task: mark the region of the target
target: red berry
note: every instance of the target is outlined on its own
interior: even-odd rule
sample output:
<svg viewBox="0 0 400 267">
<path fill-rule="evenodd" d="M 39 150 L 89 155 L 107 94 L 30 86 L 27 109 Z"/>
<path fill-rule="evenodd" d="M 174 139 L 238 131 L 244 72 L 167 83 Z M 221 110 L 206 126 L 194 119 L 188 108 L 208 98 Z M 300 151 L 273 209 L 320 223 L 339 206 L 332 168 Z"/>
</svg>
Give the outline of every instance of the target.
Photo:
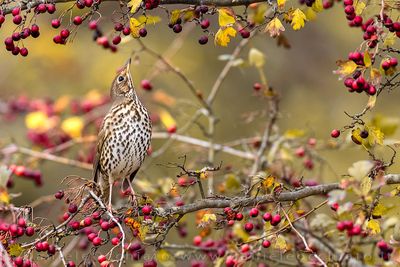
<svg viewBox="0 0 400 267">
<path fill-rule="evenodd" d="M 35 233 L 35 229 L 34 228 L 29 226 L 30 227 L 27 227 L 25 232 L 27 236 L 33 236 Z"/>
<path fill-rule="evenodd" d="M 54 195 L 56 199 L 62 199 L 64 196 L 64 191 L 63 190 L 59 190 L 59 191 L 54 194 L 56 195 Z M 59 37 L 61 38 L 60 35 Z"/>
<path fill-rule="evenodd" d="M 28 55 L 28 49 L 24 47 L 20 49 L 20 52 L 21 56 L 25 56 L 24 57 Z"/>
<path fill-rule="evenodd" d="M 87 237 L 89 241 L 93 241 L 95 237 L 96 239 L 97 235 L 98 234 L 93 233 L 89 233 L 87 236 Z"/>
<path fill-rule="evenodd" d="M 271 242 L 269 240 L 265 240 L 262 242 L 262 246 L 265 248 L 267 248 L 271 246 Z"/>
<path fill-rule="evenodd" d="M 233 267 L 235 266 L 237 262 L 234 257 L 235 256 L 227 256 L 226 261 L 225 259 L 225 263 L 226 267 Z"/>
<path fill-rule="evenodd" d="M 98 262 L 101 263 L 102 263 L 102 262 L 107 260 L 107 257 L 106 256 L 102 254 L 103 255 L 99 255 L 98 258 Z"/>
<path fill-rule="evenodd" d="M 361 26 L 363 21 L 362 17 L 360 16 L 356 16 L 353 20 L 355 26 Z"/>
<path fill-rule="evenodd" d="M 334 138 L 338 138 L 340 135 L 340 131 L 337 129 L 335 129 L 331 131 L 331 137 Z"/>
<path fill-rule="evenodd" d="M 244 38 L 245 39 L 250 37 L 250 32 L 246 30 L 242 29 L 240 32 L 240 33 L 243 39 Z"/>
<path fill-rule="evenodd" d="M 182 31 L 182 26 L 179 24 L 175 24 L 173 27 L 173 31 L 176 33 L 178 33 Z"/>
<path fill-rule="evenodd" d="M 271 221 L 272 220 L 272 216 L 271 213 L 267 212 L 263 215 L 263 220 L 266 221 Z"/>
<path fill-rule="evenodd" d="M 259 210 L 256 208 L 252 208 L 249 213 L 250 216 L 253 217 L 257 217 L 259 213 Z"/>
<path fill-rule="evenodd" d="M 19 15 L 15 15 L 17 16 L 13 17 L 13 23 L 17 25 L 19 25 L 22 21 L 22 17 Z"/>
<path fill-rule="evenodd" d="M 278 214 L 277 214 L 273 216 L 270 223 L 272 223 L 270 224 L 274 226 L 278 225 L 281 221 L 281 216 Z"/>
<path fill-rule="evenodd" d="M 398 60 L 395 58 L 390 58 L 389 62 L 392 67 L 396 67 L 398 64 Z"/>
<path fill-rule="evenodd" d="M 236 220 L 241 221 L 243 218 L 244 217 L 242 213 L 237 213 L 235 216 L 235 218 Z"/>
<path fill-rule="evenodd" d="M 69 220 L 70 214 L 66 212 L 66 213 L 63 214 L 63 219 L 65 222 L 68 218 Z"/>
<path fill-rule="evenodd" d="M 81 17 L 79 16 L 75 16 L 73 19 L 73 23 L 76 25 L 80 25 L 82 22 L 83 21 Z"/>
<path fill-rule="evenodd" d="M 295 152 L 296 156 L 300 157 L 304 157 L 305 155 L 305 151 L 304 147 L 300 147 L 298 148 L 297 148 Z"/>
<path fill-rule="evenodd" d="M 353 0 L 344 0 L 343 2 L 345 6 L 352 6 L 353 4 Z"/>
<path fill-rule="evenodd" d="M 49 255 L 54 255 L 56 253 L 56 249 L 55 245 L 49 245 L 48 251 L 47 251 Z"/>
<path fill-rule="evenodd" d="M 347 15 L 351 15 L 354 14 L 355 10 L 353 6 L 351 5 L 347 5 L 344 10 Z"/>
<path fill-rule="evenodd" d="M 146 90 L 151 90 L 153 87 L 150 81 L 148 80 L 142 80 L 141 83 L 141 87 Z"/>
<path fill-rule="evenodd" d="M 203 19 L 205 20 L 202 20 L 200 24 L 202 29 L 207 29 L 210 25 L 210 21 L 207 19 Z"/>
<path fill-rule="evenodd" d="M 139 35 L 142 37 L 146 37 L 147 36 L 147 32 L 146 28 L 141 28 L 139 31 Z"/>
<path fill-rule="evenodd" d="M 126 36 L 130 34 L 131 32 L 130 27 L 124 27 L 124 30 L 123 28 L 122 33 Z"/>
<path fill-rule="evenodd" d="M 42 3 L 40 4 L 36 7 L 36 11 L 39 13 L 45 13 L 47 9 L 46 10 L 46 5 Z"/>
<path fill-rule="evenodd" d="M 102 241 L 102 239 L 101 238 L 97 236 L 97 237 L 94 238 L 92 242 L 94 246 L 98 246 L 101 245 Z"/>
<path fill-rule="evenodd" d="M 17 266 L 23 266 L 23 258 L 19 256 L 14 259 L 14 264 Z"/>
<path fill-rule="evenodd" d="M 63 38 L 59 35 L 57 35 L 53 37 L 53 42 L 57 44 L 61 44 L 63 42 Z"/>
<path fill-rule="evenodd" d="M 388 244 L 383 240 L 377 242 L 377 246 L 380 250 L 385 251 L 388 249 Z"/>
<path fill-rule="evenodd" d="M 11 13 L 12 13 L 13 16 L 16 16 L 20 14 L 20 8 L 18 7 L 14 7 L 16 8 L 13 8 Z"/>
<path fill-rule="evenodd" d="M 67 264 L 67 267 L 76 267 L 76 265 L 73 261 L 69 261 Z"/>
<path fill-rule="evenodd" d="M 112 43 L 115 45 L 119 44 L 121 41 L 121 37 L 120 36 L 116 36 L 112 39 Z"/>
<path fill-rule="evenodd" d="M 23 218 L 19 218 L 17 223 L 18 225 L 18 226 L 22 227 L 26 227 L 26 220 Z"/>
<path fill-rule="evenodd" d="M 78 205 L 76 205 L 72 203 L 71 203 L 68 208 L 68 212 L 70 213 L 74 213 L 77 212 L 78 207 L 76 206 Z"/>
<path fill-rule="evenodd" d="M 60 20 L 58 19 L 53 19 L 51 22 L 52 27 L 54 28 L 58 28 L 61 24 Z"/>
<path fill-rule="evenodd" d="M 101 229 L 104 231 L 108 231 L 110 227 L 110 225 L 107 221 L 103 221 L 100 225 Z"/>
<path fill-rule="evenodd" d="M 86 7 L 91 7 L 92 6 L 94 1 L 92 0 L 85 0 L 84 2 Z"/>
<path fill-rule="evenodd" d="M 47 241 L 43 241 L 42 243 L 41 241 L 42 246 L 42 250 L 45 251 L 47 251 L 49 248 L 49 243 Z"/>
<path fill-rule="evenodd" d="M 143 262 L 143 267 L 157 267 L 157 263 L 153 258 L 152 260 L 148 260 Z"/>
<path fill-rule="evenodd" d="M 144 205 L 146 206 L 142 207 L 142 213 L 145 215 L 150 215 L 152 211 L 152 207 L 149 205 Z"/>
<path fill-rule="evenodd" d="M 202 241 L 202 237 L 200 236 L 195 236 L 193 239 L 193 243 L 195 246 L 199 246 L 200 245 Z"/>
<path fill-rule="evenodd" d="M 85 218 L 83 221 L 85 227 L 86 225 L 86 227 L 91 225 L 92 223 L 92 219 L 89 217 Z"/>
<path fill-rule="evenodd" d="M 78 230 L 80 227 L 80 223 L 78 221 L 74 221 L 70 223 L 71 228 L 75 230 Z"/>
<path fill-rule="evenodd" d="M 95 20 L 93 20 L 89 22 L 89 29 L 93 30 L 97 29 L 97 21 Z"/>
<path fill-rule="evenodd" d="M 249 222 L 245 224 L 244 227 L 247 232 L 251 232 L 252 231 L 254 227 L 253 223 Z"/>
<path fill-rule="evenodd" d="M 350 230 L 353 228 L 353 222 L 351 221 L 343 221 L 343 222 L 345 229 Z"/>
<path fill-rule="evenodd" d="M 4 15 L 0 15 L 0 25 L 4 23 L 5 21 L 5 16 Z"/>
<path fill-rule="evenodd" d="M 370 85 L 367 92 L 369 95 L 375 95 L 377 91 L 375 87 L 372 85 Z"/>
<path fill-rule="evenodd" d="M 51 14 L 53 14 L 56 10 L 56 6 L 53 4 L 46 4 L 46 8 L 48 13 Z"/>
<path fill-rule="evenodd" d="M 199 43 L 199 44 L 203 45 L 207 43 L 208 41 L 208 36 L 206 35 L 204 35 L 200 37 L 198 41 Z"/>
<path fill-rule="evenodd" d="M 114 26 L 114 30 L 117 31 L 122 31 L 124 27 L 121 23 L 117 22 L 119 23 L 115 23 Z"/>
<path fill-rule="evenodd" d="M 175 133 L 177 129 L 176 125 L 171 125 L 173 126 L 169 126 L 167 129 L 167 132 L 171 134 Z"/>
<path fill-rule="evenodd" d="M 31 32 L 34 33 L 38 33 L 40 28 L 39 27 L 37 24 L 33 24 L 31 27 Z"/>
<path fill-rule="evenodd" d="M 241 247 L 241 252 L 244 253 L 248 252 L 250 250 L 250 246 L 247 244 L 243 244 Z"/>
<path fill-rule="evenodd" d="M 258 91 L 262 89 L 262 84 L 257 82 L 258 83 L 254 83 L 253 85 L 253 89 L 256 91 Z"/>
<path fill-rule="evenodd" d="M 111 239 L 111 241 L 112 245 L 117 246 L 119 243 L 119 238 L 115 237 Z"/>
<path fill-rule="evenodd" d="M 63 29 L 62 31 L 61 29 L 60 36 L 65 39 L 66 38 L 70 35 L 70 31 L 67 29 Z"/>
</svg>

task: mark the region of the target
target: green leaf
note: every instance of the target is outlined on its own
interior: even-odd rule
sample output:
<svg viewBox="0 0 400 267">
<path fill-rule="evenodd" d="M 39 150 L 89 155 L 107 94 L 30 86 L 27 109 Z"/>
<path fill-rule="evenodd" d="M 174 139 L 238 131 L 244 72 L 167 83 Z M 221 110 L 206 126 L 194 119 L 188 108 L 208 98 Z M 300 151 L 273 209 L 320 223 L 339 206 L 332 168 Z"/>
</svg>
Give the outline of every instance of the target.
<svg viewBox="0 0 400 267">
<path fill-rule="evenodd" d="M 360 185 L 361 193 L 363 196 L 367 196 L 369 193 L 371 189 L 372 185 L 372 180 L 371 178 L 366 176 L 366 177 L 363 178 L 361 183 Z"/>
<path fill-rule="evenodd" d="M 365 67 L 367 67 L 367 68 L 371 66 L 371 59 L 370 55 L 368 51 L 366 51 L 365 50 L 363 59 Z"/>
</svg>

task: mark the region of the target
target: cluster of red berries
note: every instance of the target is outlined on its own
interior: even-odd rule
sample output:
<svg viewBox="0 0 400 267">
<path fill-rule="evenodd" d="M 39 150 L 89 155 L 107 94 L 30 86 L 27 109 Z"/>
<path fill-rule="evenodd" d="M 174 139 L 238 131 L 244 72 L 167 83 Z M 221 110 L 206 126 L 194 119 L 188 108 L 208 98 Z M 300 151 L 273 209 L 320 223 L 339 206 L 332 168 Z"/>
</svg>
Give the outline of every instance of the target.
<svg viewBox="0 0 400 267">
<path fill-rule="evenodd" d="M 349 25 L 352 27 L 358 27 L 362 26 L 363 18 L 360 16 L 356 15 L 355 11 L 355 7 L 353 5 L 353 0 L 344 0 L 343 2 L 345 7 L 344 10 L 344 11 L 346 15 L 346 19 L 349 20 Z"/>
<path fill-rule="evenodd" d="M 339 231 L 343 232 L 341 231 L 347 230 L 347 234 L 350 238 L 350 236 L 354 236 L 361 235 L 363 232 L 361 226 L 362 225 L 355 224 L 351 221 L 341 221 L 337 223 L 336 227 Z"/>
<path fill-rule="evenodd" d="M 386 72 L 391 69 L 393 69 L 394 70 L 398 64 L 398 60 L 396 58 L 392 57 L 393 58 L 389 58 L 382 60 L 381 65 L 382 69 Z"/>
<path fill-rule="evenodd" d="M 296 148 L 294 152 L 297 157 L 302 158 L 306 156 L 307 155 L 303 162 L 303 166 L 307 169 L 312 170 L 314 167 L 314 162 L 312 158 L 312 153 L 305 153 L 308 151 L 315 148 L 317 141 L 315 138 L 309 138 L 307 145 L 307 149 L 303 146 Z"/>
<path fill-rule="evenodd" d="M 211 239 L 206 239 L 208 240 L 203 241 L 203 238 L 198 235 L 193 238 L 193 245 L 200 248 L 204 248 L 203 252 L 207 254 L 211 258 L 220 257 L 224 257 L 227 250 L 227 241 L 225 240 L 221 240 L 215 241 Z M 217 250 L 210 250 L 211 248 L 215 248 Z"/>
<path fill-rule="evenodd" d="M 393 248 L 388 245 L 384 240 L 380 240 L 382 241 L 377 242 L 377 246 L 379 250 L 378 254 L 380 258 L 381 258 L 385 261 L 389 261 L 391 253 L 393 252 Z"/>
<path fill-rule="evenodd" d="M 38 170 L 33 170 L 21 165 L 10 165 L 9 168 L 12 172 L 15 175 L 19 177 L 25 178 L 34 181 L 35 185 L 40 186 L 43 184 L 42 175 L 40 171 Z M 13 183 L 12 181 L 13 180 L 9 181 L 7 185 L 10 187 L 12 187 Z"/>
<path fill-rule="evenodd" d="M 360 93 L 364 92 L 368 94 L 369 95 L 375 95 L 377 91 L 374 85 L 373 85 L 367 81 L 360 71 L 356 71 L 353 75 L 352 77 L 349 77 L 344 80 L 344 84 L 348 89 L 349 92 L 355 92 Z"/>
</svg>

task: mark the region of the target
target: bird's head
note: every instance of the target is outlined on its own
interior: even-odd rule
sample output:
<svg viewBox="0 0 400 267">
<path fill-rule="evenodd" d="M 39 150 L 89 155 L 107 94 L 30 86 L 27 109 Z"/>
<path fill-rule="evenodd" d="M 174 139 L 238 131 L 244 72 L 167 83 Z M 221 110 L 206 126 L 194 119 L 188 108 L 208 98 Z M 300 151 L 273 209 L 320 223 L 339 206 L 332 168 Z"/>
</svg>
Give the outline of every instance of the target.
<svg viewBox="0 0 400 267">
<path fill-rule="evenodd" d="M 123 67 L 118 71 L 116 76 L 112 84 L 111 90 L 110 94 L 111 94 L 112 99 L 119 99 L 123 98 L 134 99 L 136 95 L 132 79 L 130 72 L 130 65 L 131 59 L 129 59 Z"/>
</svg>

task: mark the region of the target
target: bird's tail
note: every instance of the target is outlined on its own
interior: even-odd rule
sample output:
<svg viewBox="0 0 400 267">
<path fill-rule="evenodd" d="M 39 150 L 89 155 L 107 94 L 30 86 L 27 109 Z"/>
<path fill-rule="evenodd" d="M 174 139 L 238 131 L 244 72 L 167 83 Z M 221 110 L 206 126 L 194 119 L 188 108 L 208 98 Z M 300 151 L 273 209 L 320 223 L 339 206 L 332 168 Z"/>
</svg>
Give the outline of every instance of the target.
<svg viewBox="0 0 400 267">
<path fill-rule="evenodd" d="M 108 181 L 104 175 L 100 174 L 98 178 L 98 184 L 100 188 L 101 192 L 101 197 L 106 206 L 109 200 L 110 194 L 110 185 Z"/>
</svg>

